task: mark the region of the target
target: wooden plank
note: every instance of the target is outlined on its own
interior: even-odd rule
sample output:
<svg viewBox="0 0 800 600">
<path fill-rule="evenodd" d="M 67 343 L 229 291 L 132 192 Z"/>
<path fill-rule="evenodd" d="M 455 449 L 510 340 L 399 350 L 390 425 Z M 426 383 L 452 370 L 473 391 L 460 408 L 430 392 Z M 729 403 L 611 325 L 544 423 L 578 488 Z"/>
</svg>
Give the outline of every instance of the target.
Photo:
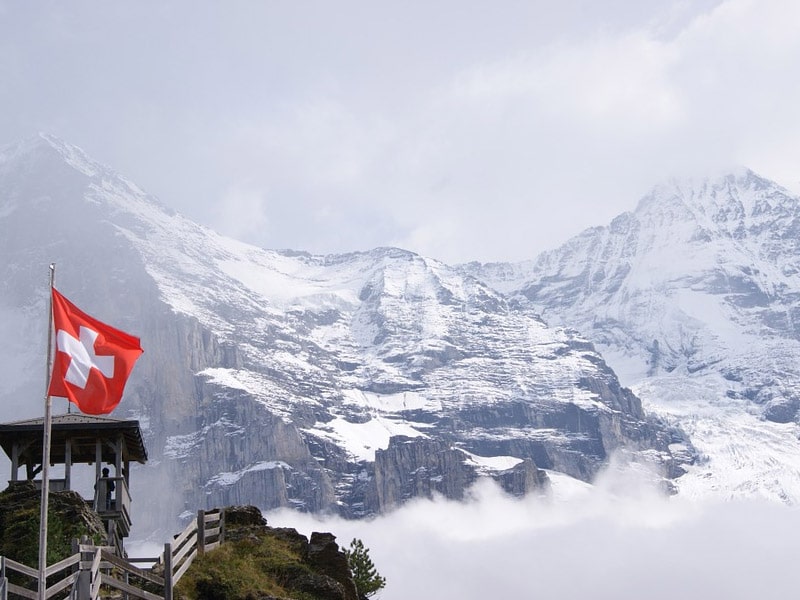
<svg viewBox="0 0 800 600">
<path fill-rule="evenodd" d="M 91 600 L 95 600 L 99 598 L 99 594 L 101 585 L 103 581 L 99 575 L 93 582 L 90 589 L 90 596 Z"/>
<path fill-rule="evenodd" d="M 25 565 L 8 558 L 6 558 L 5 561 L 7 571 L 11 570 L 28 576 L 34 578 L 38 580 L 38 570 L 29 567 Z"/>
<path fill-rule="evenodd" d="M 221 519 L 221 512 L 218 510 L 214 511 L 210 511 L 205 513 L 204 522 L 208 523 L 212 521 L 216 521 Z"/>
<path fill-rule="evenodd" d="M 128 562 L 133 563 L 159 563 L 162 561 L 162 557 L 128 557 Z"/>
<path fill-rule="evenodd" d="M 90 579 L 91 583 L 90 590 L 90 596 L 91 600 L 99 599 L 99 595 L 101 583 L 100 569 L 102 554 L 102 549 L 98 548 L 95 552 L 95 555 L 89 570 L 90 572 Z"/>
<path fill-rule="evenodd" d="M 140 577 L 144 580 L 159 586 L 165 586 L 165 579 L 148 571 L 140 571 L 139 577 Z"/>
<path fill-rule="evenodd" d="M 124 592 L 132 596 L 146 600 L 164 600 L 164 597 L 151 593 L 119 580 L 104 574 L 101 574 L 100 579 L 103 585 L 109 586 Z"/>
<path fill-rule="evenodd" d="M 217 541 L 205 545 L 204 550 L 206 552 L 208 552 L 217 548 L 222 544 L 218 541 Z"/>
<path fill-rule="evenodd" d="M 77 579 L 79 573 L 73 573 L 67 577 L 56 584 L 48 587 L 46 594 L 46 598 L 49 598 L 58 593 L 62 591 L 73 584 Z"/>
<path fill-rule="evenodd" d="M 9 594 L 15 594 L 33 600 L 37 600 L 38 596 L 38 591 L 34 591 L 9 583 L 8 586 L 8 590 Z"/>
<path fill-rule="evenodd" d="M 197 547 L 197 540 L 195 539 L 190 543 L 185 544 L 181 550 L 176 553 L 173 558 L 173 565 L 177 566 L 186 555 L 192 553 L 196 553 Z"/>
<path fill-rule="evenodd" d="M 101 551 L 102 560 L 124 569 L 129 569 L 134 571 L 138 571 L 138 568 L 128 564 L 128 562 L 112 553 Z"/>
<path fill-rule="evenodd" d="M 115 546 L 104 546 L 86 545 L 82 544 L 78 546 L 79 552 L 85 553 L 89 553 L 94 554 L 98 548 L 99 549 L 104 550 L 110 552 L 115 552 Z"/>
<path fill-rule="evenodd" d="M 80 562 L 80 553 L 77 553 L 59 562 L 47 567 L 45 573 L 47 578 L 48 577 L 57 572 L 73 565 Z"/>
<path fill-rule="evenodd" d="M 92 581 L 94 581 L 99 570 L 102 556 L 102 550 L 98 549 L 95 554 L 91 567 L 91 577 Z"/>
<path fill-rule="evenodd" d="M 109 564 L 117 567 L 130 574 L 160 586 L 164 586 L 164 579 L 148 571 L 143 570 L 130 564 L 129 562 L 114 555 L 103 552 L 103 557 Z"/>
<path fill-rule="evenodd" d="M 185 573 L 191 565 L 193 561 L 196 556 L 196 553 L 192 554 L 176 572 L 173 578 L 173 585 L 176 584 Z"/>
<path fill-rule="evenodd" d="M 211 538 L 219 535 L 220 531 L 220 527 L 215 527 L 217 528 L 207 529 L 205 531 L 205 539 Z"/>
<path fill-rule="evenodd" d="M 197 529 L 197 525 L 196 521 L 192 521 L 172 542 L 173 548 L 176 548 L 180 546 L 186 538 L 195 533 Z"/>
</svg>

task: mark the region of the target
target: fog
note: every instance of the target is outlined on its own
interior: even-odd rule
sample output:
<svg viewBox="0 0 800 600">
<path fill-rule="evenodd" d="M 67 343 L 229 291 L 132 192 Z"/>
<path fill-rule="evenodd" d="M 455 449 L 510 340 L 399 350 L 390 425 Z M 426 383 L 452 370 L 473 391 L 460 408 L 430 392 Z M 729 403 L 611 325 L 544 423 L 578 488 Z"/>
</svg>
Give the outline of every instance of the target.
<svg viewBox="0 0 800 600">
<path fill-rule="evenodd" d="M 347 521 L 335 518 L 323 519 L 286 510 L 266 514 L 271 526 L 292 526 L 308 536 L 312 531 L 331 531 L 344 547 L 356 536 L 364 541 L 379 572 L 388 580 L 378 597 L 384 600 L 418 599 L 459 600 L 498 598 L 599 599 L 739 599 L 795 597 L 797 587 L 795 562 L 800 549 L 798 509 L 765 502 L 745 501 L 690 501 L 677 496 L 664 497 L 646 483 L 619 473 L 601 478 L 596 486 L 565 498 L 511 498 L 486 481 L 476 486 L 465 503 L 437 499 L 413 502 L 385 516 L 367 521 Z"/>
</svg>

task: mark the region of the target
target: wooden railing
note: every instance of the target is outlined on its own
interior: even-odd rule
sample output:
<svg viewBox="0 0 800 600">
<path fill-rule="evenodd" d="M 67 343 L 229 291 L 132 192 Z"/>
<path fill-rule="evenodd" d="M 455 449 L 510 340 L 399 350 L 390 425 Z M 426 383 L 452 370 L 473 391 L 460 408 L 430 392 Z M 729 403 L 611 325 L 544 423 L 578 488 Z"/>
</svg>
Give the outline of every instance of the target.
<svg viewBox="0 0 800 600">
<path fill-rule="evenodd" d="M 93 600 L 99 597 L 100 586 L 105 585 L 121 591 L 130 597 L 141 598 L 145 600 L 161 600 L 165 597 L 151 590 L 162 590 L 166 588 L 166 582 L 164 578 L 147 570 L 137 568 L 129 561 L 120 558 L 102 548 L 99 552 L 100 559 L 97 563 L 97 569 L 93 563 L 92 572 L 100 575 L 91 581 L 93 582 L 89 597 Z M 106 565 L 110 566 L 113 575 L 97 571 L 106 567 Z M 147 591 L 146 587 L 152 588 Z"/>
<path fill-rule="evenodd" d="M 113 546 L 97 546 L 86 544 L 75 544 L 76 553 L 46 569 L 46 577 L 51 580 L 58 574 L 69 569 L 68 573 L 47 589 L 45 600 L 67 593 L 58 597 L 64 600 L 96 600 L 101 597 L 101 585 L 120 591 L 129 598 L 139 598 L 143 600 L 173 600 L 174 587 L 189 568 L 196 557 L 219 546 L 224 540 L 224 512 L 218 509 L 211 511 L 198 511 L 197 518 L 169 543 L 165 544 L 164 552 L 160 557 L 132 559 L 118 557 Z M 0 600 L 17 597 L 38 600 L 38 570 L 0 556 Z M 17 573 L 17 579 L 27 579 L 27 587 L 8 581 L 8 573 Z M 150 569 L 142 569 L 135 566 L 134 562 L 151 562 L 156 564 Z"/>
<path fill-rule="evenodd" d="M 219 546 L 224 540 L 224 513 L 218 509 L 211 511 L 198 511 L 196 520 L 188 525 L 183 531 L 174 538 L 173 542 L 165 544 L 163 556 L 166 583 L 164 594 L 164 600 L 172 600 L 173 587 L 187 571 L 196 557 Z M 172 576 L 166 577 L 167 572 Z"/>
<path fill-rule="evenodd" d="M 131 499 L 126 480 L 122 477 L 102 477 L 96 482 L 93 508 L 103 520 L 114 519 L 122 529 L 123 538 L 129 534 L 131 526 Z M 109 491 L 109 487 L 113 484 L 113 492 Z M 113 493 L 113 500 L 109 500 Z"/>
<path fill-rule="evenodd" d="M 5 583 L 5 593 L 1 596 L 4 600 L 9 596 L 17 596 L 36 600 L 38 596 L 38 570 L 34 569 L 5 557 L 0 557 L 0 577 Z M 76 554 L 46 568 L 45 577 L 50 578 L 63 571 L 72 567 L 80 561 L 80 555 Z M 74 584 L 77 578 L 77 573 L 70 573 L 47 590 L 46 598 L 50 598 L 60 593 Z M 32 589 L 9 581 L 8 575 L 13 572 L 23 577 L 17 579 L 28 579 L 28 585 L 36 589 Z"/>
</svg>

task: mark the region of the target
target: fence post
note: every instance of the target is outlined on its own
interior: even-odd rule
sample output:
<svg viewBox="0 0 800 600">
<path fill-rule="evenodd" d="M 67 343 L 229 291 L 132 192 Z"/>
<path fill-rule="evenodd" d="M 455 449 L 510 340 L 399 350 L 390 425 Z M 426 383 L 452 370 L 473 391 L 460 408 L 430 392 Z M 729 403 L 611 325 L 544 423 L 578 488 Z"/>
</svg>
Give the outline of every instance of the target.
<svg viewBox="0 0 800 600">
<path fill-rule="evenodd" d="M 221 546 L 224 542 L 225 534 L 225 510 L 223 507 L 220 511 L 220 522 L 219 526 L 220 530 L 219 537 L 219 542 Z"/>
<path fill-rule="evenodd" d="M 165 543 L 164 550 L 164 579 L 165 583 L 164 596 L 164 600 L 173 600 L 173 564 L 172 547 L 170 543 Z"/>
<path fill-rule="evenodd" d="M 73 547 L 80 555 L 80 559 L 77 565 L 78 573 L 76 581 L 73 585 L 73 589 L 70 598 L 74 598 L 77 600 L 87 600 L 91 598 L 91 590 L 93 582 L 91 578 L 92 573 L 91 568 L 95 553 L 91 552 L 80 552 L 80 544 L 89 541 L 84 535 L 80 542 L 73 540 Z M 88 567 L 82 568 L 88 565 Z"/>
<path fill-rule="evenodd" d="M 197 515 L 197 552 L 198 556 L 202 556 L 204 554 L 205 540 L 205 510 L 198 510 Z"/>
<path fill-rule="evenodd" d="M 0 600 L 7 600 L 7 587 L 6 570 L 5 557 L 1 555 L 0 560 Z"/>
</svg>

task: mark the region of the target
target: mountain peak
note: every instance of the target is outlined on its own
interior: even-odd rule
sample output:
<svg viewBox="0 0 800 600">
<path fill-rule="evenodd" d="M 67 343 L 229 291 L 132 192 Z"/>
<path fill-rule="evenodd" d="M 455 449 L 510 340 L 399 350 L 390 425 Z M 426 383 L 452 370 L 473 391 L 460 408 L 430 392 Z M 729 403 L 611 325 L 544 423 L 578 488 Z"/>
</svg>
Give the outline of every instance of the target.
<svg viewBox="0 0 800 600">
<path fill-rule="evenodd" d="M 723 172 L 703 177 L 673 177 L 654 187 L 651 192 L 641 199 L 637 208 L 637 212 L 655 200 L 662 200 L 666 198 L 675 197 L 696 202 L 718 197 L 723 192 L 734 190 L 745 190 L 754 192 L 779 191 L 786 195 L 792 195 L 776 183 L 756 173 L 747 167 L 740 166 Z"/>
<path fill-rule="evenodd" d="M 795 215 L 800 211 L 800 199 L 784 188 L 746 168 L 742 167 L 722 174 L 703 178 L 672 179 L 655 187 L 650 193 L 641 199 L 633 215 L 644 223 L 659 224 L 659 229 L 680 223 L 699 227 L 710 232 L 715 231 L 722 234 L 740 236 L 748 232 L 762 232 L 773 224 Z"/>
<path fill-rule="evenodd" d="M 110 169 L 93 160 L 80 147 L 67 143 L 57 136 L 44 132 L 39 132 L 34 135 L 19 141 L 0 148 L 0 165 L 19 160 L 28 160 L 32 157 L 58 157 L 78 171 L 90 177 L 110 170 Z"/>
</svg>

